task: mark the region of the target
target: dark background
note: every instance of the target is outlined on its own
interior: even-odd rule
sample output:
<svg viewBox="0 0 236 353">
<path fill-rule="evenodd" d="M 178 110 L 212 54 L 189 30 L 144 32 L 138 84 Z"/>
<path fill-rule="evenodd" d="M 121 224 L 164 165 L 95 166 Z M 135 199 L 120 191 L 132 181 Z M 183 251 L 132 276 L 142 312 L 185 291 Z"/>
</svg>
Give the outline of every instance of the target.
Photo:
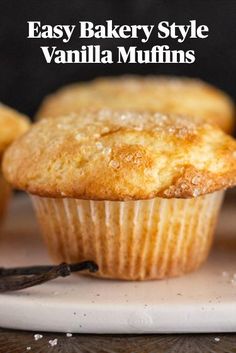
<svg viewBox="0 0 236 353">
<path fill-rule="evenodd" d="M 157 74 L 167 74 L 184 75 L 203 78 L 225 90 L 234 97 L 236 96 L 236 63 L 236 0 L 201 0 L 196 1 L 140 0 L 119 1 L 111 0 L 22 0 L 1 0 L 0 15 L 0 101 L 10 105 L 27 114 L 33 115 L 44 96 L 64 84 L 80 80 L 88 80 L 100 75 L 115 75 L 124 73 Z M 181 24 L 188 24 L 189 20 L 196 19 L 199 24 L 207 24 L 210 30 L 208 39 L 188 39 L 183 44 L 179 44 L 174 40 L 157 40 L 153 34 L 150 40 L 142 49 L 149 49 L 154 45 L 170 45 L 171 49 L 194 49 L 196 53 L 196 61 L 192 64 L 111 64 L 69 64 L 63 65 L 47 64 L 40 49 L 41 45 L 50 46 L 55 45 L 62 49 L 79 49 L 84 44 L 101 44 L 104 49 L 114 49 L 118 45 L 130 46 L 139 44 L 136 40 L 111 39 L 82 41 L 74 35 L 69 43 L 63 45 L 61 40 L 53 40 L 27 39 L 27 21 L 40 21 L 44 24 L 76 24 L 81 20 L 89 20 L 97 24 L 103 24 L 107 19 L 112 19 L 115 24 L 155 24 L 164 20 Z"/>
</svg>

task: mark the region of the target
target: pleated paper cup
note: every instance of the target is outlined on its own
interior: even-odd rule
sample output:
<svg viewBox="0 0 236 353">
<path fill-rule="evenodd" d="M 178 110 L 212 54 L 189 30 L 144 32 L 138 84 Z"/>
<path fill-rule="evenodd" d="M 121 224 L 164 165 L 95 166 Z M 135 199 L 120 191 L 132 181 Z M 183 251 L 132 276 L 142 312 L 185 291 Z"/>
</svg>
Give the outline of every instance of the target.
<svg viewBox="0 0 236 353">
<path fill-rule="evenodd" d="M 1 173 L 0 174 L 0 222 L 1 222 L 5 213 L 10 196 L 11 190 L 11 189 L 8 183 L 6 182 Z"/>
<path fill-rule="evenodd" d="M 221 191 L 191 199 L 170 199 L 156 198 L 148 200 L 120 202 L 116 201 L 100 201 L 82 200 L 65 198 L 57 199 L 32 196 L 33 201 L 49 251 L 56 262 L 66 262 L 73 263 L 88 260 L 93 260 L 99 265 L 99 271 L 96 275 L 100 277 L 129 280 L 161 279 L 180 275 L 197 269 L 207 257 L 212 243 L 214 229 L 224 192 Z"/>
</svg>

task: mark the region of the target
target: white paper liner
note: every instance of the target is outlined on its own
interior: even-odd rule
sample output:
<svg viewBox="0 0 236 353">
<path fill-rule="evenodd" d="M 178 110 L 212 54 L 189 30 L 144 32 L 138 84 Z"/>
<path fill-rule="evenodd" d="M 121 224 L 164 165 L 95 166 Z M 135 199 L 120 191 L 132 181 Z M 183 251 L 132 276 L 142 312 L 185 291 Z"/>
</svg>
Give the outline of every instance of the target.
<svg viewBox="0 0 236 353">
<path fill-rule="evenodd" d="M 32 196 L 33 201 L 44 236 L 50 252 L 55 261 L 59 262 L 64 261 L 72 263 L 87 260 L 94 260 L 99 266 L 99 276 L 103 277 L 134 280 L 153 279 L 158 279 L 177 276 L 196 269 L 206 259 L 211 245 L 214 228 L 224 192 L 220 191 L 207 195 L 190 199 L 167 199 L 157 198 L 148 200 L 120 202 L 116 201 L 99 201 L 81 200 L 65 198 L 57 199 Z"/>
<path fill-rule="evenodd" d="M 10 196 L 11 190 L 9 185 L 5 180 L 0 171 L 0 221 L 2 220 L 4 215 L 5 215 L 6 210 Z"/>
</svg>

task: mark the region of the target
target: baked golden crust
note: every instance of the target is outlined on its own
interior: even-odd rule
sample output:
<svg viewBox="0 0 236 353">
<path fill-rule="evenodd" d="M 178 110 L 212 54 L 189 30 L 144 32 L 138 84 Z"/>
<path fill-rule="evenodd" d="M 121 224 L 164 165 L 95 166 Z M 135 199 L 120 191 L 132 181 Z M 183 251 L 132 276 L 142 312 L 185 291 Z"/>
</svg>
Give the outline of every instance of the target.
<svg viewBox="0 0 236 353">
<path fill-rule="evenodd" d="M 0 158 L 2 154 L 2 153 L 13 141 L 27 130 L 29 126 L 29 122 L 28 118 L 24 115 L 19 113 L 12 109 L 2 104 L 0 104 Z"/>
<path fill-rule="evenodd" d="M 44 119 L 34 125 L 29 132 L 11 145 L 4 155 L 3 166 L 3 171 L 7 180 L 17 188 L 25 190 L 35 195 L 50 197 L 66 197 L 97 200 L 130 200 L 147 199 L 156 197 L 171 198 L 190 198 L 230 187 L 236 184 L 236 141 L 218 128 L 197 119 L 184 118 L 180 116 L 168 116 L 157 113 L 153 114 L 146 114 L 130 112 L 116 112 L 108 110 L 102 110 L 97 112 L 87 111 L 78 115 L 73 115 L 51 119 Z"/>
<path fill-rule="evenodd" d="M 116 78 L 102 78 L 86 83 L 75 84 L 64 87 L 57 92 L 49 96 L 44 100 L 38 113 L 38 117 L 54 117 L 72 113 L 78 113 L 81 109 L 92 108 L 96 109 L 111 108 L 111 109 L 142 110 L 152 112 L 158 111 L 168 113 L 181 114 L 191 116 L 198 116 L 221 127 L 226 132 L 232 132 L 234 125 L 234 105 L 230 98 L 224 93 L 218 89 L 202 81 L 196 79 L 158 76 L 123 76 Z"/>
</svg>

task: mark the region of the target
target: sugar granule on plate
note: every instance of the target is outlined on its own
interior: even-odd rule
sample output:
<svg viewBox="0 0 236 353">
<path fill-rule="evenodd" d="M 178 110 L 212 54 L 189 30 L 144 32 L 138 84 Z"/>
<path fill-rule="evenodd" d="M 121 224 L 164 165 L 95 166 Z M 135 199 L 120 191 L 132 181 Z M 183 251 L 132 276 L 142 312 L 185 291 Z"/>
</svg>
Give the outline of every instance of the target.
<svg viewBox="0 0 236 353">
<path fill-rule="evenodd" d="M 58 339 L 52 339 L 54 340 L 49 340 L 49 343 L 52 347 L 57 345 L 58 341 Z"/>
<path fill-rule="evenodd" d="M 218 341 L 219 343 L 220 339 L 219 337 L 215 337 L 214 339 L 217 343 Z"/>
<path fill-rule="evenodd" d="M 228 277 L 228 275 L 229 275 L 227 271 L 223 271 L 222 274 L 223 277 Z"/>
<path fill-rule="evenodd" d="M 72 337 L 72 333 L 66 333 L 67 338 L 68 337 Z"/>
<path fill-rule="evenodd" d="M 41 334 L 35 334 L 34 336 L 34 340 L 37 341 L 38 341 L 38 340 L 43 338 L 43 335 Z"/>
</svg>

